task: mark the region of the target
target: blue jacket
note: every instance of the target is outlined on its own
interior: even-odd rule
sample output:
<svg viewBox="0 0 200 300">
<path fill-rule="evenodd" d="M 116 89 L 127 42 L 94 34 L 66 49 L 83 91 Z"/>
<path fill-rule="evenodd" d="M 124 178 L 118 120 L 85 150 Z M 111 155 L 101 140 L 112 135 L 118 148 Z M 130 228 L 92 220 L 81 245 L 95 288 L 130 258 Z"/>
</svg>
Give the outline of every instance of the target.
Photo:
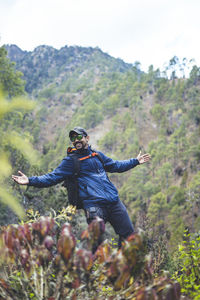
<svg viewBox="0 0 200 300">
<path fill-rule="evenodd" d="M 90 158 L 80 161 L 80 174 L 78 178 L 79 186 L 79 196 L 82 201 L 83 199 L 84 208 L 97 205 L 103 205 L 107 203 L 113 203 L 119 201 L 118 193 L 117 189 L 109 179 L 106 172 L 124 172 L 138 165 L 139 161 L 136 159 L 132 158 L 128 160 L 117 161 L 110 158 L 106 156 L 101 152 L 99 152 L 104 162 L 104 168 L 102 163 L 96 155 Z M 47 187 L 58 184 L 66 179 L 66 177 L 74 174 L 74 169 L 73 160 L 70 156 L 66 156 L 62 161 L 60 165 L 53 171 L 47 174 L 40 176 L 34 176 L 29 178 L 29 185 L 40 188 Z M 86 149 L 79 154 L 80 158 L 88 155 L 92 153 L 91 148 Z"/>
</svg>

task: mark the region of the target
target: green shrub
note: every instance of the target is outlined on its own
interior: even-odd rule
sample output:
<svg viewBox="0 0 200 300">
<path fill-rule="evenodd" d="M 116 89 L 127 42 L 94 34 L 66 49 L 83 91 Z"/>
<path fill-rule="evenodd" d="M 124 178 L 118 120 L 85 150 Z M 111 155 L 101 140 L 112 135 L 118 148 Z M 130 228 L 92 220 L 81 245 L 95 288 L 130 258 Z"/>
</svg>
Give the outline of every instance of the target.
<svg viewBox="0 0 200 300">
<path fill-rule="evenodd" d="M 196 300 L 200 299 L 200 235 L 198 234 L 192 234 L 192 235 L 186 231 L 185 231 L 183 243 L 179 246 L 178 254 L 179 266 L 179 271 L 176 272 L 174 278 L 180 283 L 181 287 L 181 292 L 187 295 L 193 299 Z"/>
</svg>

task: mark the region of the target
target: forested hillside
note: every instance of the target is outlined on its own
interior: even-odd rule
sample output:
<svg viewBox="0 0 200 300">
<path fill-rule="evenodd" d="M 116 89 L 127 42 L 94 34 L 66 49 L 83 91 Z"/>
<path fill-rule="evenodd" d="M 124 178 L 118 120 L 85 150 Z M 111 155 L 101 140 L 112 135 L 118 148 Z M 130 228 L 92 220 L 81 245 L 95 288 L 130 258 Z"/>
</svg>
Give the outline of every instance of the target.
<svg viewBox="0 0 200 300">
<path fill-rule="evenodd" d="M 169 62 L 168 71 L 171 67 L 171 80 L 150 65 L 148 73 L 141 72 L 137 62 L 132 66 L 109 56 L 98 49 L 75 47 L 64 47 L 59 50 L 46 46 L 37 47 L 33 52 L 24 52 L 15 46 L 7 46 L 9 56 L 16 61 L 16 68 L 24 73 L 24 78 L 26 82 L 25 88 L 37 102 L 37 107 L 28 123 L 30 133 L 34 138 L 35 145 L 41 152 L 41 164 L 45 171 L 55 168 L 65 154 L 66 148 L 69 144 L 68 130 L 77 124 L 87 128 L 95 145 L 112 157 L 118 159 L 125 159 L 131 157 L 136 157 L 140 149 L 144 152 L 149 152 L 152 157 L 151 163 L 122 175 L 112 175 L 111 178 L 118 186 L 122 200 L 128 205 L 134 223 L 141 227 L 152 228 L 152 236 L 157 236 L 158 232 L 166 233 L 170 248 L 176 247 L 177 243 L 181 238 L 185 226 L 189 226 L 193 231 L 199 227 L 198 196 L 197 192 L 199 185 L 198 181 L 200 162 L 200 119 L 199 115 L 200 107 L 199 95 L 200 87 L 200 70 L 197 66 L 193 67 L 189 78 L 176 78 L 175 65 L 183 70 L 177 58 Z"/>
<path fill-rule="evenodd" d="M 25 91 L 35 104 L 34 110 L 26 115 L 22 119 L 15 117 L 12 126 L 26 132 L 31 138 L 34 147 L 39 153 L 39 164 L 31 164 L 19 155 L 11 161 L 16 173 L 19 168 L 28 175 L 38 175 L 49 171 L 55 168 L 66 154 L 66 149 L 70 144 L 68 137 L 68 131 L 76 125 L 84 127 L 88 130 L 91 138 L 91 144 L 109 156 L 115 159 L 124 159 L 137 156 L 140 150 L 151 154 L 151 162 L 122 174 L 113 174 L 109 176 L 119 190 L 120 197 L 126 205 L 136 229 L 142 228 L 145 232 L 148 240 L 148 246 L 154 257 L 154 271 L 158 272 L 164 268 L 173 272 L 176 268 L 176 251 L 183 238 L 184 230 L 188 229 L 192 233 L 198 233 L 200 222 L 200 201 L 199 196 L 200 186 L 200 68 L 195 65 L 191 68 L 189 77 L 185 78 L 183 69 L 188 67 L 174 56 L 164 73 L 150 65 L 148 72 L 141 72 L 139 63 L 127 64 L 119 59 L 114 59 L 97 48 L 64 47 L 59 50 L 46 46 L 37 47 L 33 52 L 23 51 L 14 45 L 7 45 L 8 57 L 16 63 L 16 69 L 22 72 L 25 83 Z M 48 189 L 37 189 L 31 188 L 22 191 L 19 187 L 14 187 L 18 196 L 24 203 L 25 207 L 31 207 L 43 214 L 47 214 L 51 207 L 57 211 L 67 204 L 67 195 L 65 189 L 60 185 Z M 86 225 L 82 213 L 78 213 L 74 223 L 78 220 L 77 231 Z M 1 213 L 1 223 L 8 223 L 10 219 Z M 112 230 L 108 227 L 108 238 L 114 237 Z M 176 77 L 176 70 L 181 70 L 183 76 Z M 1 124 L 2 131 L 5 126 Z"/>
</svg>

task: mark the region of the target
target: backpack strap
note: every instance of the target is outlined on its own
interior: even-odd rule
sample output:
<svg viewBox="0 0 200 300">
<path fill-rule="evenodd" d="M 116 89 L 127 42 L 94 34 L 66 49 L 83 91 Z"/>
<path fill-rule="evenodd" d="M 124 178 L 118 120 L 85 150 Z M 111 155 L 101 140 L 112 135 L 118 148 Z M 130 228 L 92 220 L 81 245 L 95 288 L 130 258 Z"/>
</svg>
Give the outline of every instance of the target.
<svg viewBox="0 0 200 300">
<path fill-rule="evenodd" d="M 80 161 L 93 157 L 98 155 L 99 154 L 95 152 L 91 152 L 93 153 L 89 155 L 81 158 L 79 158 L 79 162 Z"/>
<path fill-rule="evenodd" d="M 77 153 L 74 152 L 77 150 L 75 147 L 68 147 L 67 150 L 67 156 L 71 157 L 73 160 L 74 168 L 74 172 L 73 176 L 74 176 L 78 177 L 80 172 L 80 165 Z"/>
<path fill-rule="evenodd" d="M 101 155 L 99 155 L 101 154 L 97 152 L 97 156 L 99 160 L 100 160 L 102 164 L 104 169 L 105 169 L 105 165 Z"/>
<path fill-rule="evenodd" d="M 79 159 L 78 159 L 76 154 L 75 153 L 69 156 L 73 159 L 74 167 L 74 174 L 72 174 L 76 177 L 78 177 L 80 173 L 80 164 Z"/>
<path fill-rule="evenodd" d="M 72 176 L 66 178 L 63 184 L 63 186 L 67 188 L 68 194 L 68 200 L 71 205 L 76 206 L 77 209 L 79 209 L 83 208 L 83 205 L 79 198 L 79 190 L 78 179 L 80 172 L 80 162 L 78 158 L 76 153 L 73 153 L 73 151 L 69 151 L 68 154 L 68 156 L 72 158 L 74 166 L 74 172 Z"/>
<path fill-rule="evenodd" d="M 94 149 L 91 149 L 93 155 L 94 152 L 95 154 L 98 158 L 102 164 L 104 169 L 105 169 L 105 165 L 102 157 L 100 153 Z"/>
</svg>

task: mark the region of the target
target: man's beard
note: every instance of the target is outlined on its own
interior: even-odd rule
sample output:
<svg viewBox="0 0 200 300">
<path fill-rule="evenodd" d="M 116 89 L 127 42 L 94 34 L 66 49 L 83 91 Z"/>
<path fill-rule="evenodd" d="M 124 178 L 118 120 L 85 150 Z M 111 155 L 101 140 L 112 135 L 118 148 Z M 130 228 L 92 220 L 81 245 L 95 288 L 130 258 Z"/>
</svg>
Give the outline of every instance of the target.
<svg viewBox="0 0 200 300">
<path fill-rule="evenodd" d="M 85 148 L 85 144 L 83 142 L 79 141 L 78 141 L 74 143 L 75 148 L 79 150 L 81 150 Z M 80 144 L 83 146 L 77 148 L 77 146 L 76 148 L 77 144 L 81 145 Z"/>
</svg>

